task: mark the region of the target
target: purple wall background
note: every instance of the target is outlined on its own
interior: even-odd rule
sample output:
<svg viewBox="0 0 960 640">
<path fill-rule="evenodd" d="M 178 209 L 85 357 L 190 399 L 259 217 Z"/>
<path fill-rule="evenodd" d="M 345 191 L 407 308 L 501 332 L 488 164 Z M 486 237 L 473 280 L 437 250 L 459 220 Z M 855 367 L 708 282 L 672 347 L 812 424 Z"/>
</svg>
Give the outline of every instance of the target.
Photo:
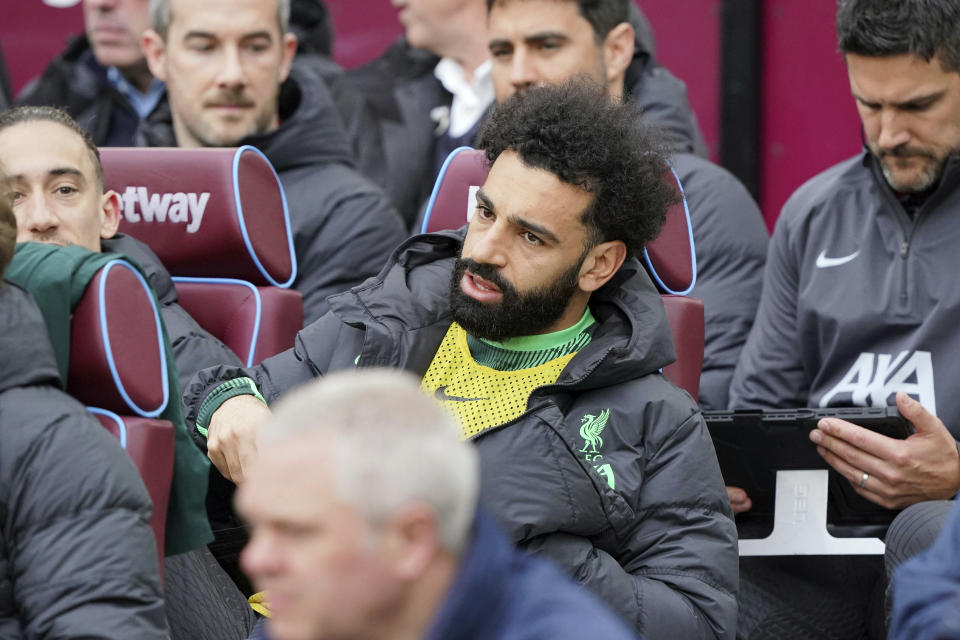
<svg viewBox="0 0 960 640">
<path fill-rule="evenodd" d="M 764 0 L 764 44 L 762 97 L 760 206 L 771 228 L 785 200 L 795 188 L 824 168 L 857 152 L 861 145 L 859 121 L 848 88 L 842 59 L 836 50 L 833 26 L 834 0 Z M 720 12 L 723 0 L 638 0 L 655 29 L 658 57 L 672 72 L 687 83 L 689 96 L 715 160 L 718 156 L 720 118 L 719 109 Z M 82 16 L 79 5 L 59 9 L 43 3 L 65 4 L 73 0 L 5 0 L 0 13 L 0 41 L 15 91 L 40 72 L 50 58 L 62 49 L 66 35 L 82 30 Z M 343 66 L 352 67 L 374 58 L 401 33 L 395 10 L 387 0 L 326 0 L 335 24 L 335 57 Z"/>
</svg>

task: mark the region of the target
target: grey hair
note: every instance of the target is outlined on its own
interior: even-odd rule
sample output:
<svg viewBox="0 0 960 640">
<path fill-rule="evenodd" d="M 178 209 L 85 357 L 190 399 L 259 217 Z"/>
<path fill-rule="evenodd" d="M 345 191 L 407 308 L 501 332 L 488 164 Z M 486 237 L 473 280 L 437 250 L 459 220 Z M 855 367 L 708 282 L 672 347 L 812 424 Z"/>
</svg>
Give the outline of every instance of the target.
<svg viewBox="0 0 960 640">
<path fill-rule="evenodd" d="M 151 28 L 156 32 L 164 39 L 166 39 L 168 30 L 172 20 L 172 13 L 170 5 L 170 0 L 149 0 L 149 10 L 151 22 Z M 282 33 L 286 33 L 288 30 L 291 11 L 291 0 L 277 0 L 278 12 L 278 23 Z"/>
<path fill-rule="evenodd" d="M 325 450 L 330 452 L 328 467 L 333 476 L 336 495 L 358 510 L 371 525 L 382 523 L 402 508 L 413 503 L 426 503 L 436 512 L 441 546 L 453 553 L 460 553 L 466 547 L 476 506 L 479 482 L 479 463 L 475 446 L 462 440 L 455 418 L 420 390 L 418 380 L 408 373 L 387 369 L 368 369 L 335 373 L 307 384 L 284 397 L 277 405 L 261 436 L 263 444 L 308 436 L 321 436 Z"/>
</svg>

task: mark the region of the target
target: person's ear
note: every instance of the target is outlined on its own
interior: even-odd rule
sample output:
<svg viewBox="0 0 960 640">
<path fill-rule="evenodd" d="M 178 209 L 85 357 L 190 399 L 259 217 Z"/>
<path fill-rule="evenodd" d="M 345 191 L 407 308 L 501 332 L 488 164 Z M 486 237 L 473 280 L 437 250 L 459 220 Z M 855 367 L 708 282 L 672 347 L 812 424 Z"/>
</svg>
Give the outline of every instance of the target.
<svg viewBox="0 0 960 640">
<path fill-rule="evenodd" d="M 297 36 L 292 33 L 286 33 L 283 37 L 281 45 L 282 49 L 282 55 L 280 69 L 280 75 L 279 80 L 281 83 L 285 81 L 289 75 L 292 63 L 297 51 L 298 43 Z"/>
<path fill-rule="evenodd" d="M 103 194 L 101 203 L 102 211 L 102 220 L 100 232 L 100 237 L 104 239 L 112 238 L 117 232 L 119 226 L 121 215 L 121 207 L 119 195 L 114 190 L 110 190 Z"/>
<path fill-rule="evenodd" d="M 166 55 L 164 39 L 157 32 L 152 29 L 147 29 L 141 36 L 140 46 L 152 75 L 162 81 L 166 82 Z"/>
<path fill-rule="evenodd" d="M 578 283 L 580 289 L 588 293 L 597 290 L 613 277 L 625 260 L 627 255 L 625 242 L 618 240 L 598 244 L 589 251 L 581 267 Z"/>
<path fill-rule="evenodd" d="M 428 568 L 441 549 L 436 515 L 433 509 L 424 503 L 417 503 L 406 507 L 390 519 L 383 532 L 383 552 L 394 573 L 399 579 L 411 582 L 420 577 Z"/>
<path fill-rule="evenodd" d="M 612 92 L 617 91 L 622 92 L 625 73 L 633 58 L 634 50 L 634 29 L 628 22 L 623 22 L 614 27 L 606 36 L 602 45 L 606 75 L 606 80 Z"/>
</svg>

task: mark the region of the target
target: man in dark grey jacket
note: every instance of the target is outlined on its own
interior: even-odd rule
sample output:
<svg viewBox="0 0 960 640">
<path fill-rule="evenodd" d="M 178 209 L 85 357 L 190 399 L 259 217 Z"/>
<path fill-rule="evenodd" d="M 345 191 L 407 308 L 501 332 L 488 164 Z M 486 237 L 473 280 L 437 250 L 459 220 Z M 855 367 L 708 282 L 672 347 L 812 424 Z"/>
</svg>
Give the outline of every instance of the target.
<svg viewBox="0 0 960 640">
<path fill-rule="evenodd" d="M 837 28 L 868 144 L 863 153 L 829 169 L 802 186 L 785 205 L 774 232 L 757 323 L 738 364 L 730 395 L 733 407 L 882 406 L 893 403 L 896 391 L 906 391 L 944 422 L 947 428 L 927 437 L 893 441 L 840 421 L 829 421 L 812 435 L 826 459 L 868 499 L 894 509 L 925 500 L 952 497 L 960 487 L 960 461 L 953 437 L 960 437 L 960 397 L 956 392 L 958 373 L 953 365 L 960 341 L 953 309 L 960 301 L 960 284 L 945 275 L 953 269 L 960 230 L 955 213 L 960 197 L 960 5 L 952 0 L 929 3 L 915 0 L 893 4 L 874 0 L 841 1 Z"/>
<path fill-rule="evenodd" d="M 0 637 L 11 640 L 45 637 L 161 640 L 167 638 L 155 540 L 149 525 L 151 501 L 135 467 L 114 438 L 77 402 L 61 391 L 59 372 L 42 316 L 31 298 L 21 289 L 0 279 L 0 378 L 0 586 Z M 0 196 L 0 278 L 13 255 L 16 226 L 8 201 Z"/>
<path fill-rule="evenodd" d="M 307 64 L 293 63 L 297 37 L 287 31 L 289 1 L 219 0 L 156 0 L 152 5 L 152 28 L 144 34 L 144 47 L 152 72 L 167 83 L 167 98 L 142 125 L 138 145 L 191 147 L 251 145 L 263 151 L 277 171 L 289 206 L 299 273 L 293 286 L 304 296 L 304 323 L 317 319 L 328 309 L 325 298 L 375 275 L 407 233 L 385 195 L 355 170 L 351 150 L 328 90 Z"/>
<path fill-rule="evenodd" d="M 379 277 L 331 300 L 331 312 L 299 333 L 295 347 L 251 370 L 224 367 L 203 372 L 185 393 L 192 419 L 207 432 L 211 460 L 238 482 L 257 453 L 250 442 L 269 411 L 252 394 L 271 402 L 298 384 L 336 369 L 375 366 L 403 367 L 423 377 L 422 389 L 460 417 L 464 436 L 476 442 L 482 462 L 483 499 L 516 543 L 552 556 L 580 581 L 589 585 L 646 637 L 730 638 L 733 632 L 737 578 L 735 534 L 712 446 L 696 404 L 658 372 L 675 358 L 667 320 L 657 291 L 634 255 L 662 224 L 672 193 L 661 178 L 666 165 L 629 109 L 611 103 L 596 87 L 539 88 L 502 104 L 488 119 L 479 139 L 493 165 L 467 230 L 416 237 L 403 245 Z"/>
<path fill-rule="evenodd" d="M 703 145 L 682 84 L 656 63 L 629 21 L 629 0 L 606 0 L 591 3 L 574 0 L 491 0 L 488 27 L 493 64 L 492 73 L 498 101 L 540 83 L 560 82 L 581 73 L 605 85 L 612 99 L 626 97 L 641 112 L 645 122 L 660 127 L 673 153 L 670 161 L 685 190 L 695 244 L 698 280 L 689 295 L 703 299 L 705 319 L 705 349 L 698 401 L 704 409 L 726 409 L 729 383 L 742 346 L 750 330 L 758 303 L 768 233 L 756 204 L 741 183 L 728 172 L 695 154 Z"/>
<path fill-rule="evenodd" d="M 957 393 L 956 353 L 960 345 L 955 309 L 960 302 L 960 287 L 952 276 L 960 234 L 956 214 L 960 201 L 960 3 L 955 0 L 843 0 L 838 5 L 837 30 L 867 142 L 864 152 L 823 172 L 798 189 L 783 208 L 773 235 L 756 324 L 741 355 L 731 387 L 731 407 L 780 408 L 898 405 L 903 415 L 912 415 L 910 396 L 943 421 L 917 426 L 917 433 L 905 440 L 892 440 L 842 420 L 824 420 L 810 436 L 819 453 L 866 498 L 885 507 L 903 509 L 885 537 L 887 574 L 905 556 L 930 544 L 947 510 L 941 500 L 954 497 L 960 487 L 960 459 L 955 438 L 960 437 L 960 398 Z M 829 622 L 821 603 L 835 599 L 826 596 L 822 576 L 837 573 L 831 562 L 809 586 L 809 608 Z M 832 587 L 848 613 L 857 595 L 848 582 Z M 785 608 L 801 602 L 799 582 L 782 598 Z M 734 511 L 751 507 L 748 497 L 735 501 Z M 776 616 L 790 625 L 792 619 L 780 612 Z M 767 584 L 787 584 L 782 576 Z"/>
</svg>

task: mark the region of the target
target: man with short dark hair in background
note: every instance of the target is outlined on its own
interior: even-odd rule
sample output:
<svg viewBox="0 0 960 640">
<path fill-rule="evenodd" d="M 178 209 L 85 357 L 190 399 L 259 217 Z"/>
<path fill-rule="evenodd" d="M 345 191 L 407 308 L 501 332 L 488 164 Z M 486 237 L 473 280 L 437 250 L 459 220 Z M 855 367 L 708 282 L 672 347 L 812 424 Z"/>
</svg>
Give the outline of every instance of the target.
<svg viewBox="0 0 960 640">
<path fill-rule="evenodd" d="M 866 141 L 864 152 L 830 168 L 800 187 L 785 204 L 774 231 L 756 324 L 741 355 L 730 392 L 733 408 L 775 408 L 897 405 L 907 418 L 918 413 L 918 403 L 942 420 L 916 423 L 917 433 L 904 440 L 894 440 L 842 420 L 823 420 L 810 436 L 820 455 L 864 497 L 886 508 L 907 509 L 894 520 L 885 537 L 887 569 L 931 542 L 954 496 L 960 488 L 960 460 L 956 439 L 960 434 L 960 398 L 955 389 L 960 372 L 955 365 L 960 339 L 954 310 L 960 303 L 960 282 L 946 275 L 955 270 L 960 230 L 957 215 L 960 197 L 960 0 L 840 0 L 835 24 Z M 859 594 L 842 579 L 832 589 L 850 610 Z M 811 602 L 820 603 L 826 590 L 819 581 L 809 585 Z M 798 601 L 799 587 L 791 587 L 782 598 L 788 608 Z M 823 571 L 839 576 L 834 563 Z"/>
<path fill-rule="evenodd" d="M 704 409 L 726 409 L 729 384 L 741 348 L 749 332 L 758 302 L 767 241 L 767 229 L 757 206 L 742 184 L 730 173 L 693 153 L 696 147 L 695 127 L 686 127 L 682 111 L 665 98 L 671 86 L 662 75 L 667 72 L 650 61 L 642 50 L 629 17 L 630 0 L 489 0 L 488 34 L 494 85 L 498 102 L 537 85 L 561 82 L 583 74 L 606 88 L 611 100 L 628 102 L 645 123 L 661 126 L 674 152 L 669 161 L 684 188 L 695 245 L 696 283 L 689 295 L 704 300 L 705 344 L 699 401 Z"/>
<path fill-rule="evenodd" d="M 143 46 L 152 72 L 167 83 L 166 100 L 141 127 L 139 142 L 152 146 L 213 147 L 252 145 L 264 153 L 277 171 L 289 206 L 298 273 L 293 285 L 304 297 L 304 323 L 310 323 L 328 310 L 327 295 L 340 292 L 377 273 L 406 234 L 399 219 L 383 192 L 355 170 L 352 152 L 325 83 L 306 66 L 295 63 L 296 37 L 288 32 L 289 0 L 151 0 L 152 28 L 143 35 Z"/>
<path fill-rule="evenodd" d="M 157 105 L 163 93 L 163 83 L 153 77 L 140 48 L 140 36 L 149 26 L 148 0 L 83 0 L 85 34 L 72 40 L 65 51 L 48 65 L 43 74 L 28 85 L 18 97 L 18 104 L 35 105 L 51 105 L 63 108 L 83 127 L 89 131 L 97 146 L 133 146 L 138 125 Z"/>
<path fill-rule="evenodd" d="M 389 194 L 405 222 L 414 232 L 419 231 L 420 218 L 438 173 L 449 152 L 462 145 L 472 146 L 481 122 L 494 99 L 486 32 L 486 11 L 483 0 L 394 0 L 405 35 L 373 61 L 347 73 L 345 82 L 364 95 L 377 122 L 381 166 L 368 172 Z M 631 19 L 643 44 L 642 66 L 652 79 L 637 99 L 663 119 L 668 129 L 685 139 L 696 139 L 697 153 L 705 153 L 701 137 L 687 103 L 684 85 L 653 60 L 653 37 L 648 23 L 638 8 L 633 7 Z"/>
</svg>

